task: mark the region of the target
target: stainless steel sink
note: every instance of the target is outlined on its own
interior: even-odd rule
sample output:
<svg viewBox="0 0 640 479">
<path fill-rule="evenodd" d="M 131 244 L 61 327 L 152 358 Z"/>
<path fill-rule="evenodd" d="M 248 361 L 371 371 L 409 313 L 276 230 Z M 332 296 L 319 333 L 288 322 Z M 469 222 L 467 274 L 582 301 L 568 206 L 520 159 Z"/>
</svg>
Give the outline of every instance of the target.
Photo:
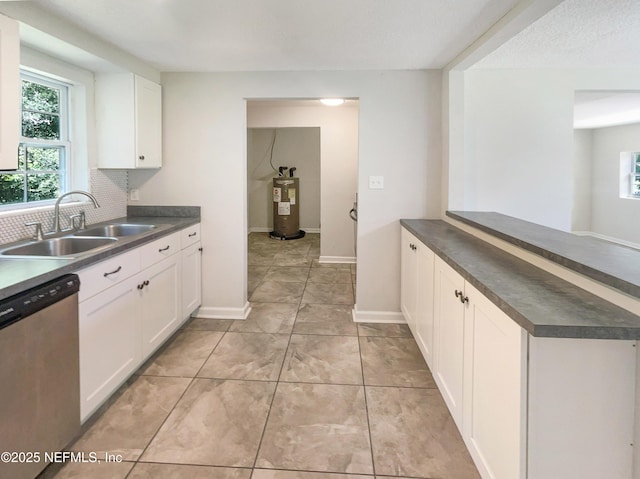
<svg viewBox="0 0 640 479">
<path fill-rule="evenodd" d="M 85 230 L 78 231 L 74 236 L 95 237 L 120 237 L 140 234 L 156 228 L 156 225 L 136 224 L 110 224 L 110 225 L 91 227 Z"/>
<path fill-rule="evenodd" d="M 38 241 L 30 242 L 22 245 L 16 246 L 0 251 L 0 255 L 13 256 L 29 256 L 52 257 L 67 257 L 76 255 L 110 245 L 118 239 L 111 237 L 96 238 L 90 237 L 67 237 L 54 238 Z"/>
</svg>

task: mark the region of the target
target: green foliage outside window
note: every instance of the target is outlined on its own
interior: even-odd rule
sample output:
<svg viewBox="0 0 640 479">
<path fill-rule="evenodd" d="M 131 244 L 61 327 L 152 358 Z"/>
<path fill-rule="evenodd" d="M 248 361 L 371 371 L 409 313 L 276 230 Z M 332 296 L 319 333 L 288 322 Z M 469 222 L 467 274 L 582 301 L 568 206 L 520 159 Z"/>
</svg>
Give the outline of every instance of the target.
<svg viewBox="0 0 640 479">
<path fill-rule="evenodd" d="M 20 144 L 18 155 L 18 170 L 0 173 L 0 204 L 20 203 L 54 199 L 64 190 L 65 166 L 65 147 L 61 145 L 62 140 L 61 115 L 62 105 L 61 88 L 23 79 L 22 84 L 22 135 L 25 141 Z"/>
</svg>

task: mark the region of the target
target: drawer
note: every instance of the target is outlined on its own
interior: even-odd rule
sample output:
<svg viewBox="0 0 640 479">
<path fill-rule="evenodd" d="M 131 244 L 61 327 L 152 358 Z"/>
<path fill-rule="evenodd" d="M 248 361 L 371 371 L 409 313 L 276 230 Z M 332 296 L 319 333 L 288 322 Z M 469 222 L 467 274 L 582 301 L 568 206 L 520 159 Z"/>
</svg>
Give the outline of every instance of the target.
<svg viewBox="0 0 640 479">
<path fill-rule="evenodd" d="M 186 228 L 181 231 L 181 249 L 184 249 L 200 241 L 201 237 L 201 233 L 200 224 L 198 224 Z"/>
<path fill-rule="evenodd" d="M 141 262 L 141 269 L 144 269 L 180 251 L 181 236 L 181 232 L 177 232 L 161 238 L 140 248 Z"/>
<path fill-rule="evenodd" d="M 81 302 L 138 273 L 141 269 L 140 254 L 138 249 L 136 249 L 113 257 L 84 269 L 77 272 L 80 278 L 80 282 L 79 301 Z"/>
</svg>

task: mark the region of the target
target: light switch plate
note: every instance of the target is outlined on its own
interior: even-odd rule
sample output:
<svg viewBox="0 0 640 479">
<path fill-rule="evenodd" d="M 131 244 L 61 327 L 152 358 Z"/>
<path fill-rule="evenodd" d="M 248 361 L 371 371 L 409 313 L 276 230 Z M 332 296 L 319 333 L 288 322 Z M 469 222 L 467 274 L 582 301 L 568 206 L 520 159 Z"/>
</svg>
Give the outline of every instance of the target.
<svg viewBox="0 0 640 479">
<path fill-rule="evenodd" d="M 384 189 L 384 177 L 382 176 L 369 176 L 369 189 Z"/>
<path fill-rule="evenodd" d="M 138 189 L 131 189 L 130 192 L 130 200 L 133 201 L 138 201 L 140 198 Z"/>
</svg>

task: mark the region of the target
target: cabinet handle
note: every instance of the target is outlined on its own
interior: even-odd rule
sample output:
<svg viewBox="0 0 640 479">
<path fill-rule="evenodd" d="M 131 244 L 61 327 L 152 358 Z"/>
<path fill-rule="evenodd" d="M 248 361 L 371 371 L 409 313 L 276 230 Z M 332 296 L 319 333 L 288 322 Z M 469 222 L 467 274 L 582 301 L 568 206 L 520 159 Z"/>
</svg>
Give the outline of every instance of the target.
<svg viewBox="0 0 640 479">
<path fill-rule="evenodd" d="M 109 272 L 105 272 L 103 275 L 105 278 L 109 276 L 110 275 L 118 273 L 122 268 L 120 265 L 118 268 L 113 271 Z"/>
<path fill-rule="evenodd" d="M 459 297 L 460 302 L 464 304 L 469 302 L 469 300 L 468 296 L 464 296 L 464 294 L 463 292 L 456 289 L 455 291 L 455 295 L 458 299 Z"/>
<path fill-rule="evenodd" d="M 140 160 L 144 160 L 145 159 L 144 155 L 140 155 L 139 158 Z"/>
<path fill-rule="evenodd" d="M 193 237 L 197 235 L 197 233 L 195 232 L 190 234 L 189 233 L 188 237 Z"/>
<path fill-rule="evenodd" d="M 136 286 L 138 290 L 142 290 L 144 287 L 149 285 L 149 281 L 147 280 L 146 280 L 142 283 Z"/>
<path fill-rule="evenodd" d="M 203 248 L 201 247 L 197 249 L 199 250 L 197 251 L 202 252 L 203 250 Z"/>
<path fill-rule="evenodd" d="M 158 251 L 158 252 L 162 252 L 167 251 L 170 247 L 170 245 L 168 245 L 164 248 L 160 248 Z"/>
</svg>

